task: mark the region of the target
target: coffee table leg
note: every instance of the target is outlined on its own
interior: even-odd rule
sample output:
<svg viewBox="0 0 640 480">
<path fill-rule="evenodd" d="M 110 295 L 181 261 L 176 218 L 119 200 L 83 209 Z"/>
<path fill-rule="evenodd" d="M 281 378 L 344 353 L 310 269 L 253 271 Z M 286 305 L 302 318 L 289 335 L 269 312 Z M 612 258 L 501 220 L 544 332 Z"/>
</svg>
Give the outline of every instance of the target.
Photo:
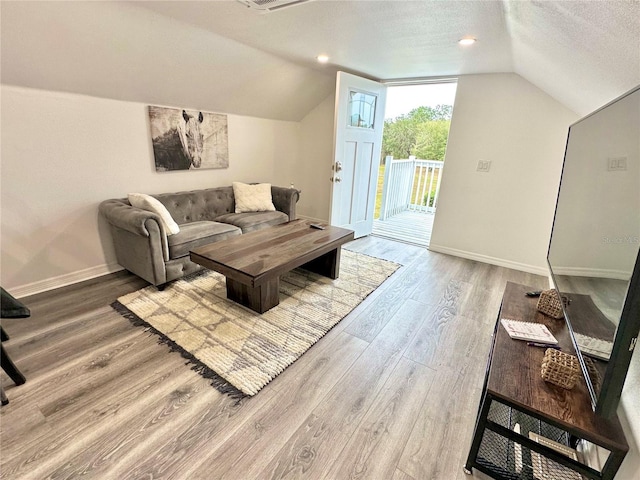
<svg viewBox="0 0 640 480">
<path fill-rule="evenodd" d="M 301 266 L 302 268 L 333 279 L 337 279 L 339 274 L 341 248 L 339 245 L 336 249 L 329 252 Z"/>
<path fill-rule="evenodd" d="M 259 313 L 263 313 L 279 304 L 279 276 L 257 287 L 252 287 L 238 282 L 229 278 L 226 279 L 227 295 L 228 298 Z"/>
</svg>

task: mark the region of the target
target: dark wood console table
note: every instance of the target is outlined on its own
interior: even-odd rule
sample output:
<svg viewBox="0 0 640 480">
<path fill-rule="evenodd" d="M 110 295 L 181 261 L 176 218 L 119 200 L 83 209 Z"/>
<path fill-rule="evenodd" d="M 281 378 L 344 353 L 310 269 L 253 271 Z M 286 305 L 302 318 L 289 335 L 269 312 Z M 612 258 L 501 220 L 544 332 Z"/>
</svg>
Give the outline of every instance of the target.
<svg viewBox="0 0 640 480">
<path fill-rule="evenodd" d="M 537 299 L 524 295 L 532 288 L 509 282 L 505 290 L 500 311 L 494 332 L 479 409 L 470 452 L 464 470 L 470 474 L 474 468 L 498 480 L 580 480 L 584 478 L 608 480 L 613 479 L 628 450 L 628 446 L 617 416 L 607 419 L 593 413 L 584 380 L 569 391 L 543 381 L 540 372 L 545 348 L 528 346 L 526 342 L 511 339 L 499 322 L 501 317 L 530 322 L 544 323 L 553 333 L 564 353 L 575 353 L 564 320 L 555 320 L 536 311 Z M 580 456 L 571 458 L 575 449 L 589 444 L 603 448 L 605 460 L 599 468 Z M 566 452 L 560 453 L 558 444 L 563 445 Z"/>
</svg>

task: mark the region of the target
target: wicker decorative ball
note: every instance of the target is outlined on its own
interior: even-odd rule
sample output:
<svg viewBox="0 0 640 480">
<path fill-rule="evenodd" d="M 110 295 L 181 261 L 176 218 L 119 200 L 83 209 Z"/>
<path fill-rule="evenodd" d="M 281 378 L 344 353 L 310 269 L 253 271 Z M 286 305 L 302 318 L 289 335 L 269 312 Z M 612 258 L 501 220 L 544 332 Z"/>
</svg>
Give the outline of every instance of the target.
<svg viewBox="0 0 640 480">
<path fill-rule="evenodd" d="M 554 349 L 548 348 L 545 353 L 542 363 L 541 373 L 543 380 L 567 389 L 573 388 L 578 380 L 581 376 L 580 366 L 577 357 Z"/>
<path fill-rule="evenodd" d="M 564 316 L 563 314 L 562 305 L 557 292 L 555 289 L 550 289 L 541 292 L 537 304 L 537 310 L 544 314 L 556 319 L 560 319 Z"/>
</svg>

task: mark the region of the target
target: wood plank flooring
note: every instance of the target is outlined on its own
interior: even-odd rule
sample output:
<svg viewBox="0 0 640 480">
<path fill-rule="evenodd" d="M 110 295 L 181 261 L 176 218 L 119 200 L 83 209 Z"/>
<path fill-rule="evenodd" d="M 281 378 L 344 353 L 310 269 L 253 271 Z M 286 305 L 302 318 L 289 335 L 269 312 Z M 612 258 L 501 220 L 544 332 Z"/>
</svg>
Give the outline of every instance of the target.
<svg viewBox="0 0 640 480">
<path fill-rule="evenodd" d="M 423 248 L 376 237 L 367 237 L 348 244 L 346 248 L 403 264 L 399 270 L 304 355 L 254 397 L 239 402 L 221 394 L 146 330 L 132 325 L 108 306 L 115 298 L 147 285 L 126 271 L 22 299 L 32 311 L 31 318 L 1 321 L 11 339 L 3 344 L 28 381 L 17 388 L 3 372 L 0 378 L 11 403 L 0 409 L 0 475 L 2 479 L 301 479 L 452 480 L 470 478 L 461 471 L 470 444 L 492 331 L 505 283 L 510 280 L 537 288 L 546 288 L 546 278 L 432 252 Z M 474 478 L 487 478 L 475 471 Z"/>
</svg>

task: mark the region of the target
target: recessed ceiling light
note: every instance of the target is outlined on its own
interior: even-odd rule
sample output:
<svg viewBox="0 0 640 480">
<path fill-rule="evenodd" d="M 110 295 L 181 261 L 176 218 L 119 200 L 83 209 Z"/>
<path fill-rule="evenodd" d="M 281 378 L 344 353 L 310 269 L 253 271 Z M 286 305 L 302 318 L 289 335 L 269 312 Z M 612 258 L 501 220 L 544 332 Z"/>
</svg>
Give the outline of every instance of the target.
<svg viewBox="0 0 640 480">
<path fill-rule="evenodd" d="M 470 37 L 465 37 L 461 39 L 460 39 L 458 43 L 461 45 L 465 46 L 474 44 L 477 41 L 476 38 Z"/>
<path fill-rule="evenodd" d="M 316 58 L 319 63 L 327 63 L 329 59 L 329 58 L 327 55 L 323 54 L 319 55 Z"/>
</svg>

